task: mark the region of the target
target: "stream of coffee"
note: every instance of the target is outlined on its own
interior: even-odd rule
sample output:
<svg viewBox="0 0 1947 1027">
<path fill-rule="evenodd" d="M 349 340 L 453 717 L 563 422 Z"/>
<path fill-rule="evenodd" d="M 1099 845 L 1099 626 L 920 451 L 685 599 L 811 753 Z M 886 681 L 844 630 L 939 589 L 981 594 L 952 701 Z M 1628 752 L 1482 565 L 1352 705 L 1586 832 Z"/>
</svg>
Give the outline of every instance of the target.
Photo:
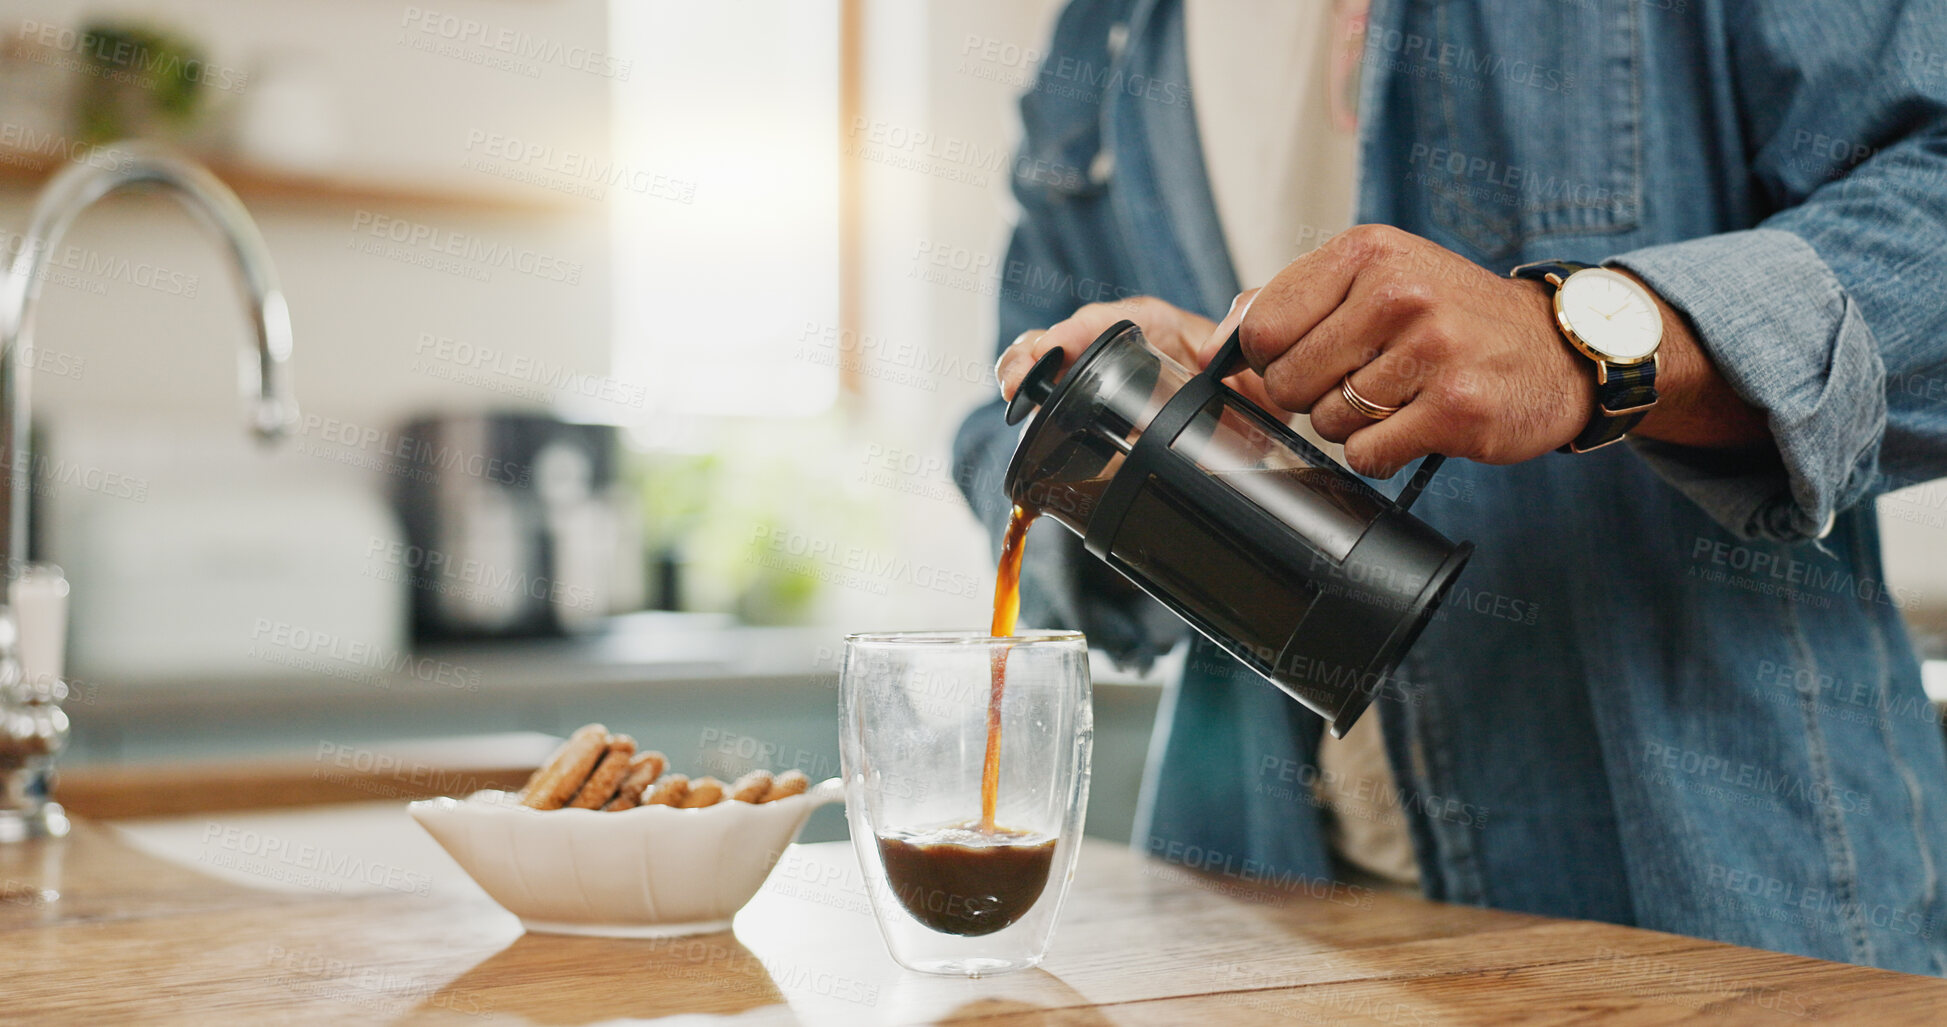
<svg viewBox="0 0 1947 1027">
<path fill-rule="evenodd" d="M 990 633 L 994 637 L 1008 637 L 1014 633 L 1020 605 L 1019 591 L 1021 568 L 1027 532 L 1038 512 L 1017 505 L 1012 508 L 1003 541 L 997 574 Z M 983 764 L 981 830 L 990 834 L 995 831 L 1001 745 L 1001 715 L 1006 675 L 1007 647 L 995 648 L 990 659 L 990 688 L 985 755 Z"/>
<path fill-rule="evenodd" d="M 980 819 L 911 832 L 887 832 L 876 838 L 894 896 L 918 921 L 939 932 L 969 937 L 991 934 L 1016 922 L 1032 908 L 1044 889 L 1052 865 L 1056 839 L 1048 835 L 996 825 L 1001 755 L 1001 719 L 1008 647 L 1000 646 L 991 657 Z M 999 561 L 990 634 L 998 639 L 1012 636 L 1018 619 L 1020 574 L 1027 532 L 1037 512 L 1017 505 L 1012 509 Z"/>
</svg>

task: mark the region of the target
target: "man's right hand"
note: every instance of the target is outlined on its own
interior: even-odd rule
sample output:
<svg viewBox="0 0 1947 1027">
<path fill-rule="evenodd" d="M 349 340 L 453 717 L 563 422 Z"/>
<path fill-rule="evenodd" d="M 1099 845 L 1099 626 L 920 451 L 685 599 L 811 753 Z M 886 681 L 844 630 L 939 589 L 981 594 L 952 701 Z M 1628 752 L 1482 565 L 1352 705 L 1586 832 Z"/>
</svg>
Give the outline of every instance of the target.
<svg viewBox="0 0 1947 1027">
<path fill-rule="evenodd" d="M 1137 323 L 1149 345 L 1194 372 L 1203 369 L 1235 328 L 1255 290 L 1239 295 L 1223 322 L 1215 322 L 1154 297 L 1140 296 L 1112 303 L 1089 304 L 1049 329 L 1024 331 L 1005 349 L 995 368 L 1003 398 L 1011 400 L 1028 370 L 1052 348 L 1061 347 L 1065 351 L 1064 373 L 1094 339 L 1115 322 L 1126 319 Z M 1247 370 L 1229 379 L 1227 384 L 1280 418 L 1287 416 L 1272 404 L 1257 373 Z"/>
</svg>

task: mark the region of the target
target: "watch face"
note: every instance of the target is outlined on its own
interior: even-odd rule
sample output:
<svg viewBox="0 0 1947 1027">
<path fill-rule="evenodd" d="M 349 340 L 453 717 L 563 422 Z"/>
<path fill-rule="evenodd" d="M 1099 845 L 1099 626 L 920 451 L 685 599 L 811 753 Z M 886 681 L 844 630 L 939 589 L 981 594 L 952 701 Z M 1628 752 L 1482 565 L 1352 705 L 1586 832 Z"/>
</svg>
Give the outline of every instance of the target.
<svg viewBox="0 0 1947 1027">
<path fill-rule="evenodd" d="M 1567 278 L 1556 296 L 1558 312 L 1566 324 L 1583 343 L 1603 357 L 1618 362 L 1638 362 L 1654 353 L 1660 341 L 1662 325 L 1660 312 L 1647 291 L 1627 277 L 1606 269 L 1597 268 L 1578 271 Z"/>
</svg>

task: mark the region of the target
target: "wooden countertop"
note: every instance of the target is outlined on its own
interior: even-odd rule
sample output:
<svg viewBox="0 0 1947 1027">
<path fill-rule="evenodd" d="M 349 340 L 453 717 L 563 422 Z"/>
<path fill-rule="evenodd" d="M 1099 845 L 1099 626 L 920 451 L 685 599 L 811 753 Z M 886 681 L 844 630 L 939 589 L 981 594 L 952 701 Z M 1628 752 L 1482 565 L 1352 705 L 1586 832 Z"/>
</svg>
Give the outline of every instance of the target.
<svg viewBox="0 0 1947 1027">
<path fill-rule="evenodd" d="M 1947 1010 L 1947 981 L 1787 956 L 1634 929 L 1452 906 L 1340 886 L 1318 891 L 1195 874 L 1103 842 L 1088 843 L 1051 955 L 1043 968 L 974 982 L 904 973 L 883 952 L 848 843 L 795 846 L 731 932 L 668 940 L 617 940 L 527 935 L 436 852 L 395 803 L 280 812 L 281 831 L 372 824 L 363 852 L 397 855 L 385 874 L 358 874 L 384 887 L 341 889 L 323 880 L 268 890 L 206 875 L 186 860 L 150 856 L 115 827 L 83 820 L 66 840 L 0 847 L 0 951 L 6 952 L 0 1016 L 5 1022 L 494 1023 L 570 1024 L 708 1014 L 746 1023 L 906 1024 L 953 1020 L 998 1025 L 1381 1023 L 1624 1023 L 1864 1021 L 1938 1024 Z M 220 846 L 237 813 L 178 818 L 161 826 Z"/>
</svg>

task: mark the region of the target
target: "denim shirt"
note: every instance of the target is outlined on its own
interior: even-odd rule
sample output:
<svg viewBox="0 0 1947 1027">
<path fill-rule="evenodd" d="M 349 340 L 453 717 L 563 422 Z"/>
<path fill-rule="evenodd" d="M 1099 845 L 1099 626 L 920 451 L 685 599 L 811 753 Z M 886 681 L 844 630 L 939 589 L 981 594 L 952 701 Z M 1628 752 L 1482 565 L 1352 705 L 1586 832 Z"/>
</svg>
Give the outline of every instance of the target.
<svg viewBox="0 0 1947 1027">
<path fill-rule="evenodd" d="M 1450 462 L 1414 510 L 1449 537 L 1476 542 L 1475 558 L 1382 697 L 1383 725 L 1428 895 L 1437 899 L 1610 921 L 1921 973 L 1947 972 L 1947 753 L 1881 563 L 1873 496 L 1947 472 L 1947 4 L 1942 0 L 1375 0 L 1361 73 L 1361 219 L 1414 231 L 1496 271 L 1547 257 L 1613 263 L 1636 272 L 1687 317 L 1728 384 L 1765 413 L 1776 450 L 1737 458 L 1644 441 L 1503 467 Z M 1000 280 L 1000 339 L 1059 320 L 1084 303 L 1146 293 L 1216 318 L 1242 284 L 1231 269 L 1199 152 L 1177 0 L 1078 0 L 1065 11 L 1022 110 L 1026 133 L 1013 184 L 1022 212 Z M 1256 878 L 1304 882 L 1332 872 L 1310 787 L 1319 720 L 1200 639 L 1164 701 L 1135 843 L 1162 858 Z M 1183 629 L 1091 558 L 1058 526 L 1041 524 L 1029 549 L 1027 616 L 1079 627 L 1122 660 L 1141 662 L 1170 647 Z M 972 413 L 955 443 L 958 469 L 974 510 L 997 531 L 1007 504 L 997 485 L 1014 441 L 995 404 Z"/>
</svg>

